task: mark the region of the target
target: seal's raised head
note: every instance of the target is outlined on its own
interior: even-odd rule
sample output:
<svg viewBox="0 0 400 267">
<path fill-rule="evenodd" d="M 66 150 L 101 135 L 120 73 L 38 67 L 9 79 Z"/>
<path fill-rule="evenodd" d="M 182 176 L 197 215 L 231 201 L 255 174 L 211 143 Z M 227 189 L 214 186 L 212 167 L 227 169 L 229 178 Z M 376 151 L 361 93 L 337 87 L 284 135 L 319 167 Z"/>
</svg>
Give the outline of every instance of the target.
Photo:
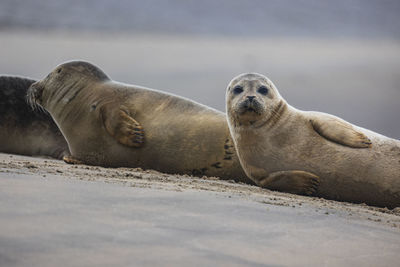
<svg viewBox="0 0 400 267">
<path fill-rule="evenodd" d="M 62 64 L 58 66 L 43 79 L 32 84 L 28 91 L 28 102 L 34 107 L 37 105 L 44 107 L 51 97 L 54 102 L 70 100 L 70 98 L 65 98 L 68 92 L 73 91 L 73 95 L 77 93 L 82 88 L 82 84 L 86 84 L 90 81 L 94 82 L 108 80 L 108 76 L 99 68 L 92 64 L 84 61 L 70 61 Z"/>
<path fill-rule="evenodd" d="M 260 74 L 254 73 L 245 73 L 234 78 L 228 85 L 226 96 L 226 103 L 228 115 L 231 122 L 236 126 L 254 126 L 256 127 L 264 124 L 269 119 L 275 116 L 276 113 L 284 103 L 275 86 L 268 78 Z"/>
</svg>

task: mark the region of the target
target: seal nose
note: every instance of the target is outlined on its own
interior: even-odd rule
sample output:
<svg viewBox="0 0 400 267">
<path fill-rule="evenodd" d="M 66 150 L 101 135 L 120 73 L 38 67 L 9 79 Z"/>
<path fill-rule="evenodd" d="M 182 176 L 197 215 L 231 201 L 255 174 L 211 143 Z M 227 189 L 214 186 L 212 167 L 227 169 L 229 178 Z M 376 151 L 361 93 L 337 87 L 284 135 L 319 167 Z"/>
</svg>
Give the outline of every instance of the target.
<svg viewBox="0 0 400 267">
<path fill-rule="evenodd" d="M 36 90 L 37 92 L 37 83 L 39 82 L 35 82 L 31 84 L 29 89 L 35 92 Z"/>
<path fill-rule="evenodd" d="M 256 96 L 247 96 L 247 98 L 251 103 L 255 97 Z"/>
<path fill-rule="evenodd" d="M 38 98 L 40 97 L 42 93 L 42 89 L 40 85 L 38 83 L 40 82 L 36 82 L 32 84 L 31 85 L 29 89 L 29 90 L 34 98 Z"/>
</svg>

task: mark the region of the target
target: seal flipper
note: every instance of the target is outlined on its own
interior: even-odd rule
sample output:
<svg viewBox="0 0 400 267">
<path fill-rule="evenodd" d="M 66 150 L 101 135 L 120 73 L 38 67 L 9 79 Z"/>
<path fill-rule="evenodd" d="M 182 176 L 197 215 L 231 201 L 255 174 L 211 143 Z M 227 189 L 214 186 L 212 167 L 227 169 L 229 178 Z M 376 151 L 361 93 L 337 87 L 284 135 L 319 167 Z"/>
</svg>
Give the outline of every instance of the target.
<svg viewBox="0 0 400 267">
<path fill-rule="evenodd" d="M 310 120 L 312 126 L 317 133 L 323 137 L 331 141 L 336 143 L 354 148 L 369 148 L 372 144 L 370 139 L 365 135 L 359 131 L 358 131 L 349 123 L 337 117 L 327 114 L 322 113 L 318 113 L 318 116 L 313 116 Z"/>
<path fill-rule="evenodd" d="M 102 108 L 102 112 L 103 122 L 108 133 L 112 136 L 120 143 L 127 146 L 134 147 L 139 147 L 143 146 L 144 142 L 144 131 L 141 125 L 134 119 L 130 115 L 126 108 L 121 107 L 117 109 L 106 106 Z"/>
<path fill-rule="evenodd" d="M 305 195 L 311 195 L 315 194 L 318 188 L 320 181 L 319 177 L 311 173 L 303 171 L 280 171 L 276 172 L 272 172 L 269 176 L 258 181 L 257 184 L 262 187 L 267 188 L 271 190 L 275 190 L 289 193 Z"/>
<path fill-rule="evenodd" d="M 75 158 L 71 155 L 68 155 L 63 157 L 63 161 L 67 163 L 68 164 L 84 164 L 84 162 Z"/>
</svg>

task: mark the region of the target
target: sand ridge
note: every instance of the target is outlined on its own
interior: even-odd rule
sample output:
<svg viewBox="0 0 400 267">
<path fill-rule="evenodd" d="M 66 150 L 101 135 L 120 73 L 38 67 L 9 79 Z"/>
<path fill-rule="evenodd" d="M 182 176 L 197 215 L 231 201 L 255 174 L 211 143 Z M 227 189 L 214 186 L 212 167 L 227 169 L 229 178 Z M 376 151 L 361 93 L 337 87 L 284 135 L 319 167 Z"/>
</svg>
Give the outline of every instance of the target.
<svg viewBox="0 0 400 267">
<path fill-rule="evenodd" d="M 142 188 L 149 188 L 180 192 L 187 191 L 209 191 L 218 193 L 222 193 L 229 198 L 234 197 L 243 199 L 249 201 L 263 203 L 267 205 L 291 207 L 300 211 L 304 207 L 313 208 L 316 213 L 323 213 L 329 215 L 343 216 L 349 219 L 357 219 L 369 221 L 400 230 L 400 207 L 393 210 L 369 206 L 364 204 L 356 204 L 327 200 L 319 198 L 302 196 L 272 191 L 254 186 L 241 183 L 237 183 L 232 180 L 228 181 L 221 180 L 215 177 L 205 177 L 200 178 L 186 175 L 170 174 L 161 173 L 153 170 L 143 170 L 139 168 L 106 168 L 97 166 L 79 165 L 70 165 L 59 160 L 6 154 L 0 153 L 0 173 L 11 173 L 28 174 L 40 177 L 45 178 L 49 175 L 56 175 L 67 179 L 71 179 L 89 181 L 97 181 L 107 183 L 119 184 L 124 186 Z"/>
</svg>

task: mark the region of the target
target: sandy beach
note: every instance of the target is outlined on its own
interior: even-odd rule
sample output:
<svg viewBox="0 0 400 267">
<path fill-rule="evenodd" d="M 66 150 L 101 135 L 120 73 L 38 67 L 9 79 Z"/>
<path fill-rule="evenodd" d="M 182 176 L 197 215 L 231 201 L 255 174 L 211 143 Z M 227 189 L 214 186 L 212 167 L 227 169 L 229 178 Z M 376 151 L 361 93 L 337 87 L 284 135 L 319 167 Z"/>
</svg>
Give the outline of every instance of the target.
<svg viewBox="0 0 400 267">
<path fill-rule="evenodd" d="M 225 112 L 225 88 L 233 77 L 245 72 L 258 72 L 269 77 L 289 104 L 299 109 L 326 112 L 340 117 L 352 123 L 395 139 L 400 139 L 400 15 L 400 1 L 356 0 L 319 1 L 315 0 L 246 1 L 242 0 L 166 1 L 86 0 L 82 1 L 22 0 L 1 0 L 0 5 L 0 75 L 13 75 L 41 79 L 62 62 L 73 60 L 85 60 L 97 65 L 113 80 L 160 90 L 188 98 Z M 394 210 L 275 192 L 250 185 L 220 180 L 214 177 L 196 177 L 160 173 L 156 171 L 126 168 L 107 168 L 83 165 L 69 165 L 60 160 L 5 154 L 0 152 L 0 267 L 27 266 L 305 266 L 398 266 L 400 261 L 400 207 Z"/>
<path fill-rule="evenodd" d="M 81 165 L 69 165 L 57 160 L 0 154 L 0 266 L 85 266 L 174 266 L 178 265 L 281 266 L 395 266 L 400 260 L 400 211 L 285 194 L 209 177 L 198 178 L 164 174 L 148 170 L 119 168 L 115 169 Z M 382 40 L 365 43 L 359 40 L 289 39 L 269 39 L 201 38 L 188 36 L 114 35 L 25 32 L 0 32 L 0 73 L 40 78 L 45 76 L 54 66 L 66 60 L 81 59 L 94 62 L 115 80 L 163 90 L 190 98 L 223 111 L 225 87 L 231 78 L 241 72 L 255 71 L 269 75 L 289 102 L 298 108 L 329 112 L 359 125 L 396 138 L 400 137 L 398 120 L 400 92 L 399 88 L 400 48 L 398 41 Z"/>
<path fill-rule="evenodd" d="M 5 154 L 0 154 L 0 256 L 0 266 L 53 266 L 57 265 L 68 266 L 174 266 L 179 265 L 280 266 L 394 266 L 400 261 L 400 211 L 385 209 L 280 193 L 210 177 L 197 178 L 186 176 L 164 174 L 149 170 L 121 168 L 106 168 L 82 165 L 69 165 L 57 160 Z"/>
</svg>

